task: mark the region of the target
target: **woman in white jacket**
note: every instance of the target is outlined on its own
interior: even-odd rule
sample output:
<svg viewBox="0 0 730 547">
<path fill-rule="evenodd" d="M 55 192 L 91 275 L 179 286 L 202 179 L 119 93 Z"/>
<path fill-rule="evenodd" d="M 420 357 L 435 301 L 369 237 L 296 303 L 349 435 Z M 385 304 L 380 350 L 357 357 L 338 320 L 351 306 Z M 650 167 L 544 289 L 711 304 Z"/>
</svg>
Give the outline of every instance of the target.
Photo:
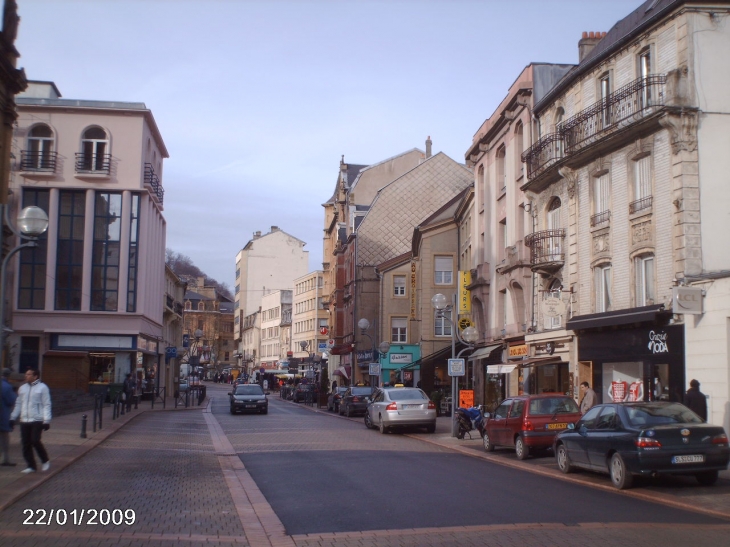
<svg viewBox="0 0 730 547">
<path fill-rule="evenodd" d="M 48 387 L 40 381 L 38 371 L 28 369 L 25 374 L 25 383 L 18 389 L 18 396 L 10 420 L 11 426 L 19 417 L 23 457 L 29 466 L 21 473 L 31 473 L 36 471 L 36 463 L 33 452 L 34 448 L 41 460 L 43 471 L 49 470 L 50 464 L 48 455 L 41 441 L 41 433 L 50 429 L 51 413 L 51 399 Z"/>
</svg>

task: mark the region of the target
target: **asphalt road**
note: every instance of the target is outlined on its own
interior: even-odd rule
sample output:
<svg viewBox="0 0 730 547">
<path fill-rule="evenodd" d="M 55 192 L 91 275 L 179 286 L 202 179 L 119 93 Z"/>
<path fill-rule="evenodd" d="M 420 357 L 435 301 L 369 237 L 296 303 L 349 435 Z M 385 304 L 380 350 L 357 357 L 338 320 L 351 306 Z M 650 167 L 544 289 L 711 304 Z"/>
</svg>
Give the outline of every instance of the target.
<svg viewBox="0 0 730 547">
<path fill-rule="evenodd" d="M 466 456 L 398 434 L 382 435 L 375 430 L 367 430 L 361 418 L 349 420 L 324 411 L 317 412 L 272 396 L 268 415 L 229 415 L 226 398 L 213 397 L 212 410 L 245 466 L 285 527 L 288 534 L 304 534 L 500 524 L 557 523 L 572 525 L 595 523 L 719 524 L 725 521 L 510 468 Z"/>
</svg>

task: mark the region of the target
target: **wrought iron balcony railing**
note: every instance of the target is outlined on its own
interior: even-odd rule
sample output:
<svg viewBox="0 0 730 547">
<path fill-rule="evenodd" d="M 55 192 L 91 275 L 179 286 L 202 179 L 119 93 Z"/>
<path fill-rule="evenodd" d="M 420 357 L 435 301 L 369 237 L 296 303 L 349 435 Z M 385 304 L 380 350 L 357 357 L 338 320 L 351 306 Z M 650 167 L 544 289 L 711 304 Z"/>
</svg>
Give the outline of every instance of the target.
<svg viewBox="0 0 730 547">
<path fill-rule="evenodd" d="M 75 154 L 76 159 L 75 166 L 76 173 L 102 174 L 109 175 L 111 171 L 111 154 L 89 154 L 81 152 Z"/>
<path fill-rule="evenodd" d="M 652 208 L 653 196 L 647 196 L 647 197 L 634 201 L 629 204 L 629 213 L 633 214 L 643 210 Z"/>
<path fill-rule="evenodd" d="M 560 124 L 559 131 L 565 138 L 566 153 L 574 153 L 608 132 L 627 125 L 642 118 L 652 112 L 653 108 L 664 105 L 664 87 L 666 83 L 666 74 L 656 74 L 635 80 L 587 108 Z"/>
<path fill-rule="evenodd" d="M 145 163 L 144 166 L 145 167 L 144 174 L 144 183 L 150 186 L 153 194 L 157 199 L 160 204 L 162 204 L 164 199 L 164 188 L 163 188 L 159 178 L 150 163 Z"/>
<path fill-rule="evenodd" d="M 532 233 L 525 237 L 525 245 L 530 247 L 530 261 L 533 268 L 538 267 L 560 267 L 564 264 L 565 258 L 564 247 L 565 229 L 551 229 Z"/>
<path fill-rule="evenodd" d="M 20 171 L 32 171 L 53 173 L 56 171 L 57 153 L 48 151 L 40 152 L 25 150 L 21 150 Z"/>
<path fill-rule="evenodd" d="M 539 175 L 545 170 L 563 158 L 564 144 L 563 135 L 559 133 L 550 133 L 540 139 L 521 155 L 521 160 L 527 164 L 528 179 L 531 179 Z"/>
<path fill-rule="evenodd" d="M 609 221 L 611 216 L 610 209 L 602 212 L 595 214 L 590 218 L 590 225 L 593 227 L 600 225 Z"/>
</svg>

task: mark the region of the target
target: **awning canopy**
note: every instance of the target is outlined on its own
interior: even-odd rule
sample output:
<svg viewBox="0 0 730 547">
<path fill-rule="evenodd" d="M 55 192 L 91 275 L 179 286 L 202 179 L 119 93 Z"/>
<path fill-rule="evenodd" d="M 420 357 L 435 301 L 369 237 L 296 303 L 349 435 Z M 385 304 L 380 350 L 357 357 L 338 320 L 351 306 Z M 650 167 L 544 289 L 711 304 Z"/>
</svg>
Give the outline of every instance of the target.
<svg viewBox="0 0 730 547">
<path fill-rule="evenodd" d="M 490 355 L 495 349 L 503 347 L 501 343 L 499 344 L 495 344 L 480 348 L 473 352 L 468 358 L 469 361 L 472 361 L 489 357 Z"/>
<path fill-rule="evenodd" d="M 518 361 L 516 360 L 509 363 L 510 365 L 529 366 L 534 366 L 548 364 L 552 364 L 562 362 L 563 358 L 556 356 L 547 356 L 543 357 L 535 357 L 524 359 Z"/>
<path fill-rule="evenodd" d="M 635 323 L 665 321 L 672 317 L 672 312 L 665 309 L 663 304 L 632 308 L 614 311 L 576 316 L 568 320 L 566 326 L 567 330 L 578 330 L 631 324 Z"/>
<path fill-rule="evenodd" d="M 452 349 L 450 345 L 435 352 L 404 366 L 396 370 L 400 371 L 414 369 L 430 362 L 450 358 L 452 354 Z M 456 342 L 456 350 L 457 354 L 465 347 L 461 342 Z"/>
<path fill-rule="evenodd" d="M 487 374 L 493 374 L 504 373 L 502 374 L 511 373 L 516 367 L 516 365 L 509 365 L 505 364 L 501 365 L 487 365 Z"/>
<path fill-rule="evenodd" d="M 343 366 L 338 367 L 334 372 L 333 370 L 333 376 L 340 376 L 345 378 L 346 379 L 350 379 L 351 371 L 351 366 L 347 365 Z"/>
</svg>

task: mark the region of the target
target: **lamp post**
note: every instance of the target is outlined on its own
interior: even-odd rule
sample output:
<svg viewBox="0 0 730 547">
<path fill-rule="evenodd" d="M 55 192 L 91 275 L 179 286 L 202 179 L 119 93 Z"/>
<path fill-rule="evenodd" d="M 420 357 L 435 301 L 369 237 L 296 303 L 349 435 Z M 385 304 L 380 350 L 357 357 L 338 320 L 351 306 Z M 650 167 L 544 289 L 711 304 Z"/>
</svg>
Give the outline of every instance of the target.
<svg viewBox="0 0 730 547">
<path fill-rule="evenodd" d="M 5 325 L 6 321 L 5 298 L 8 264 L 13 255 L 25 248 L 38 247 L 38 238 L 47 230 L 49 222 L 47 215 L 40 207 L 30 206 L 23 209 L 18 216 L 17 221 L 18 229 L 14 227 L 7 216 L 8 206 L 2 205 L 3 212 L 5 217 L 5 222 L 16 235 L 22 239 L 28 239 L 27 243 L 23 243 L 10 250 L 3 260 L 0 269 L 0 352 L 2 356 L 2 367 L 5 368 L 5 343 L 8 330 Z"/>
<path fill-rule="evenodd" d="M 433 307 L 436 311 L 436 315 L 449 323 L 451 327 L 452 351 L 452 359 L 460 358 L 463 352 L 473 349 L 473 344 L 478 338 L 478 331 L 473 327 L 467 327 L 460 335 L 454 321 L 452 320 L 451 315 L 456 307 L 456 295 L 454 295 L 452 304 L 449 305 L 447 297 L 440 293 L 432 297 L 431 302 Z M 453 437 L 457 437 L 457 425 L 455 409 L 458 401 L 457 377 L 452 375 L 452 401 L 451 410 L 452 426 L 451 431 Z M 456 342 L 457 340 L 467 346 L 456 355 Z M 449 311 L 449 318 L 445 315 Z"/>
<path fill-rule="evenodd" d="M 371 344 L 371 353 L 372 351 L 371 363 L 375 358 L 376 351 L 374 339 L 366 332 L 370 326 L 370 322 L 365 318 L 361 318 L 358 322 L 358 326 L 360 329 L 360 334 L 366 337 L 370 340 Z M 377 379 L 375 387 L 379 387 L 382 373 L 376 377 Z"/>
</svg>

